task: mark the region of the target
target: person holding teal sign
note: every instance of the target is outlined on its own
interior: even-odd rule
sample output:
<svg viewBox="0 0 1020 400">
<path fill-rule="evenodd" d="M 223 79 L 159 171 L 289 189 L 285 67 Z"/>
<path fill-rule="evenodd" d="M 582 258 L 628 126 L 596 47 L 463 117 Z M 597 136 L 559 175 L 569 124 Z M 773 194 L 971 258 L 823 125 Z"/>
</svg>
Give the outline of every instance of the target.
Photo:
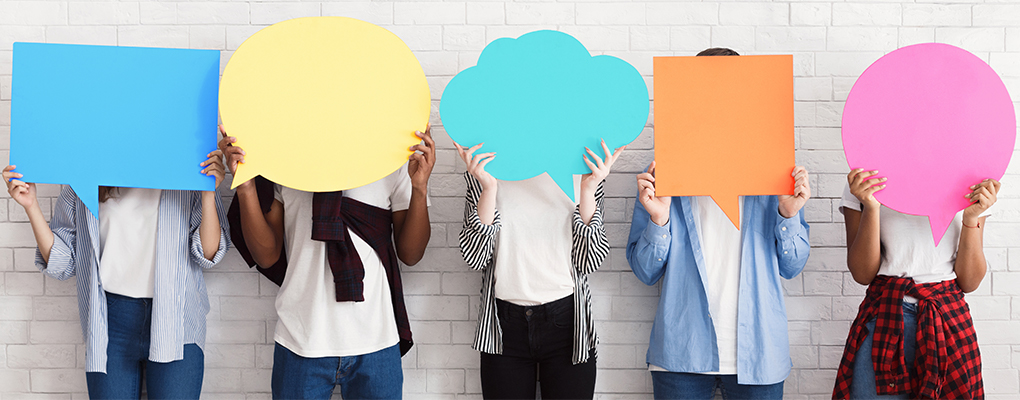
<svg viewBox="0 0 1020 400">
<path fill-rule="evenodd" d="M 36 197 L 36 185 L 22 180 L 24 176 L 12 165 L 2 169 L 9 195 L 27 212 L 37 242 L 36 265 L 44 274 L 60 280 L 76 278 L 80 317 L 86 346 L 85 368 L 89 397 L 93 399 L 140 399 L 143 378 L 149 398 L 194 399 L 200 396 L 204 370 L 204 347 L 209 306 L 202 271 L 217 264 L 226 254 L 229 244 L 228 227 L 220 200 L 214 191 L 185 191 L 103 186 L 99 188 L 98 219 L 69 185 L 62 188 L 48 226 Z M 204 162 L 195 165 L 195 174 L 213 178 L 216 186 L 223 180 L 224 170 L 220 150 L 208 154 Z"/>
<path fill-rule="evenodd" d="M 480 367 L 483 398 L 534 398 L 538 373 L 542 399 L 593 398 L 596 374 L 595 348 L 599 342 L 595 330 L 587 275 L 597 270 L 608 255 L 609 245 L 603 221 L 603 182 L 625 147 L 639 135 L 648 121 L 649 103 L 647 88 L 640 73 L 627 62 L 609 55 L 592 56 L 580 42 L 566 33 L 544 30 L 512 38 L 500 38 L 487 45 L 475 66 L 458 73 L 444 89 L 440 109 L 444 125 L 467 168 L 466 212 L 459 242 L 463 257 L 473 269 L 483 271 L 482 299 L 473 347 L 481 353 Z"/>
</svg>

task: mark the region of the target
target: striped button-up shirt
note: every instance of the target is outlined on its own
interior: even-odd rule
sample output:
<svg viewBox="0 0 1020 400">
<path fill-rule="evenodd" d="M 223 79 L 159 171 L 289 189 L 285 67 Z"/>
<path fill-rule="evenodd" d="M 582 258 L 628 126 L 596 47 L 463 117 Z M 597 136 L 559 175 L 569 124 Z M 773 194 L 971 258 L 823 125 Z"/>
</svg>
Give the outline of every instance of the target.
<svg viewBox="0 0 1020 400">
<path fill-rule="evenodd" d="M 574 283 L 573 294 L 574 308 L 572 364 L 586 363 L 589 357 L 589 350 L 597 348 L 598 339 L 594 326 L 590 292 L 587 275 L 597 270 L 608 255 L 610 248 L 603 223 L 603 183 L 599 183 L 595 195 L 596 209 L 588 225 L 581 219 L 579 208 L 575 206 L 571 227 L 571 272 Z M 502 354 L 503 346 L 501 329 L 496 312 L 495 281 L 495 259 L 496 235 L 502 225 L 498 209 L 492 225 L 481 224 L 477 208 L 482 189 L 480 183 L 468 173 L 464 173 L 467 184 L 465 218 L 459 240 L 462 255 L 472 269 L 483 270 L 483 283 L 481 291 L 481 304 L 473 348 L 479 351 L 492 354 Z"/>
<path fill-rule="evenodd" d="M 222 259 L 227 250 L 229 242 L 227 221 L 218 196 L 216 206 L 221 229 L 218 250 L 212 260 L 205 259 L 200 239 L 199 228 L 202 218 L 201 192 L 172 190 L 162 190 L 158 211 L 154 297 L 153 303 L 149 360 L 156 362 L 170 362 L 183 359 L 184 345 L 191 343 L 204 347 L 206 327 L 206 316 L 210 308 L 202 273 L 202 269 L 212 267 Z M 48 262 L 36 251 L 36 265 L 43 273 L 60 280 L 76 277 L 80 321 L 86 346 L 86 372 L 106 372 L 108 336 L 106 297 L 99 275 L 99 221 L 85 206 L 69 186 L 64 186 L 49 225 L 55 236 Z"/>
</svg>

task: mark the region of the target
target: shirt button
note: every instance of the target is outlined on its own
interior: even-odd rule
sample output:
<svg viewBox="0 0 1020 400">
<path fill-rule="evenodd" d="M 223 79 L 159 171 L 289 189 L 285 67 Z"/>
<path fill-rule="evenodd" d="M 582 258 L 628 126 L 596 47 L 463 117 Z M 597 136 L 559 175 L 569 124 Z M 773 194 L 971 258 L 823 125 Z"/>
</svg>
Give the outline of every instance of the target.
<svg viewBox="0 0 1020 400">
<path fill-rule="evenodd" d="M 784 255 L 789 253 L 788 252 L 788 251 L 784 251 Z"/>
<path fill-rule="evenodd" d="M 782 231 L 786 231 L 788 229 L 786 227 L 782 227 L 781 229 Z"/>
<path fill-rule="evenodd" d="M 895 386 L 895 384 L 891 383 L 887 385 L 891 388 Z"/>
<path fill-rule="evenodd" d="M 658 258 L 657 261 L 662 261 L 662 259 L 660 258 Z"/>
<path fill-rule="evenodd" d="M 668 235 L 664 234 L 663 233 L 662 238 L 667 238 L 667 236 Z"/>
</svg>

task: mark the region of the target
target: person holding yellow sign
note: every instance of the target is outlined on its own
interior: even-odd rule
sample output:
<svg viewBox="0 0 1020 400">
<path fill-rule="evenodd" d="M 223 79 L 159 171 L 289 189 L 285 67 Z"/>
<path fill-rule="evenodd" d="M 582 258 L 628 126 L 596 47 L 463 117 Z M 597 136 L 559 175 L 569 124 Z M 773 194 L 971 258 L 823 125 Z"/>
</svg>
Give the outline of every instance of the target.
<svg viewBox="0 0 1020 400">
<path fill-rule="evenodd" d="M 232 218 L 232 236 L 242 257 L 280 287 L 276 301 L 275 351 L 271 387 L 275 399 L 329 399 L 337 385 L 345 399 L 389 399 L 402 397 L 401 357 L 413 346 L 398 262 L 412 266 L 421 260 L 430 237 L 427 185 L 435 160 L 435 145 L 429 130 L 430 95 L 424 72 L 409 48 L 395 34 L 371 23 L 343 17 L 308 17 L 284 21 L 258 31 L 239 47 L 224 70 L 220 93 L 220 116 L 233 136 L 220 141 L 237 191 L 227 216 Z"/>
<path fill-rule="evenodd" d="M 429 130 L 415 133 L 423 142 L 411 147 L 409 162 L 385 177 L 369 184 L 344 191 L 311 193 L 276 184 L 267 187 L 272 195 L 267 212 L 260 199 L 267 199 L 266 192 L 257 190 L 256 179 L 238 185 L 235 201 L 239 203 L 242 237 L 235 238 L 239 250 L 243 246 L 259 266 L 270 269 L 287 268 L 276 302 L 278 318 L 272 378 L 272 393 L 274 399 L 329 399 L 338 384 L 344 398 L 371 399 L 389 399 L 402 397 L 402 374 L 400 357 L 412 346 L 411 333 L 403 298 L 398 261 L 411 266 L 421 260 L 430 237 L 427 191 L 428 180 L 435 161 L 435 145 Z M 225 134 L 220 144 L 232 172 L 245 160 L 246 152 Z M 287 263 L 280 264 L 283 253 Z"/>
</svg>

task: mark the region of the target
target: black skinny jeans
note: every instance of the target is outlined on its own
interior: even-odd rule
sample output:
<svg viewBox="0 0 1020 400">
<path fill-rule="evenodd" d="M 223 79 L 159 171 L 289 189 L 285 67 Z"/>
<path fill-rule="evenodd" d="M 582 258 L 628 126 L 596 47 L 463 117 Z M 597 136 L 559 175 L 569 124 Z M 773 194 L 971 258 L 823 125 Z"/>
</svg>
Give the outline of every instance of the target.
<svg viewBox="0 0 1020 400">
<path fill-rule="evenodd" d="M 502 331 L 503 355 L 481 353 L 480 369 L 483 397 L 487 399 L 534 399 L 536 395 L 536 375 L 541 383 L 541 399 L 593 399 L 596 374 L 596 361 L 593 348 L 587 363 L 572 365 L 574 309 L 572 295 L 552 302 L 536 306 L 521 306 L 496 299 L 497 314 Z"/>
</svg>

